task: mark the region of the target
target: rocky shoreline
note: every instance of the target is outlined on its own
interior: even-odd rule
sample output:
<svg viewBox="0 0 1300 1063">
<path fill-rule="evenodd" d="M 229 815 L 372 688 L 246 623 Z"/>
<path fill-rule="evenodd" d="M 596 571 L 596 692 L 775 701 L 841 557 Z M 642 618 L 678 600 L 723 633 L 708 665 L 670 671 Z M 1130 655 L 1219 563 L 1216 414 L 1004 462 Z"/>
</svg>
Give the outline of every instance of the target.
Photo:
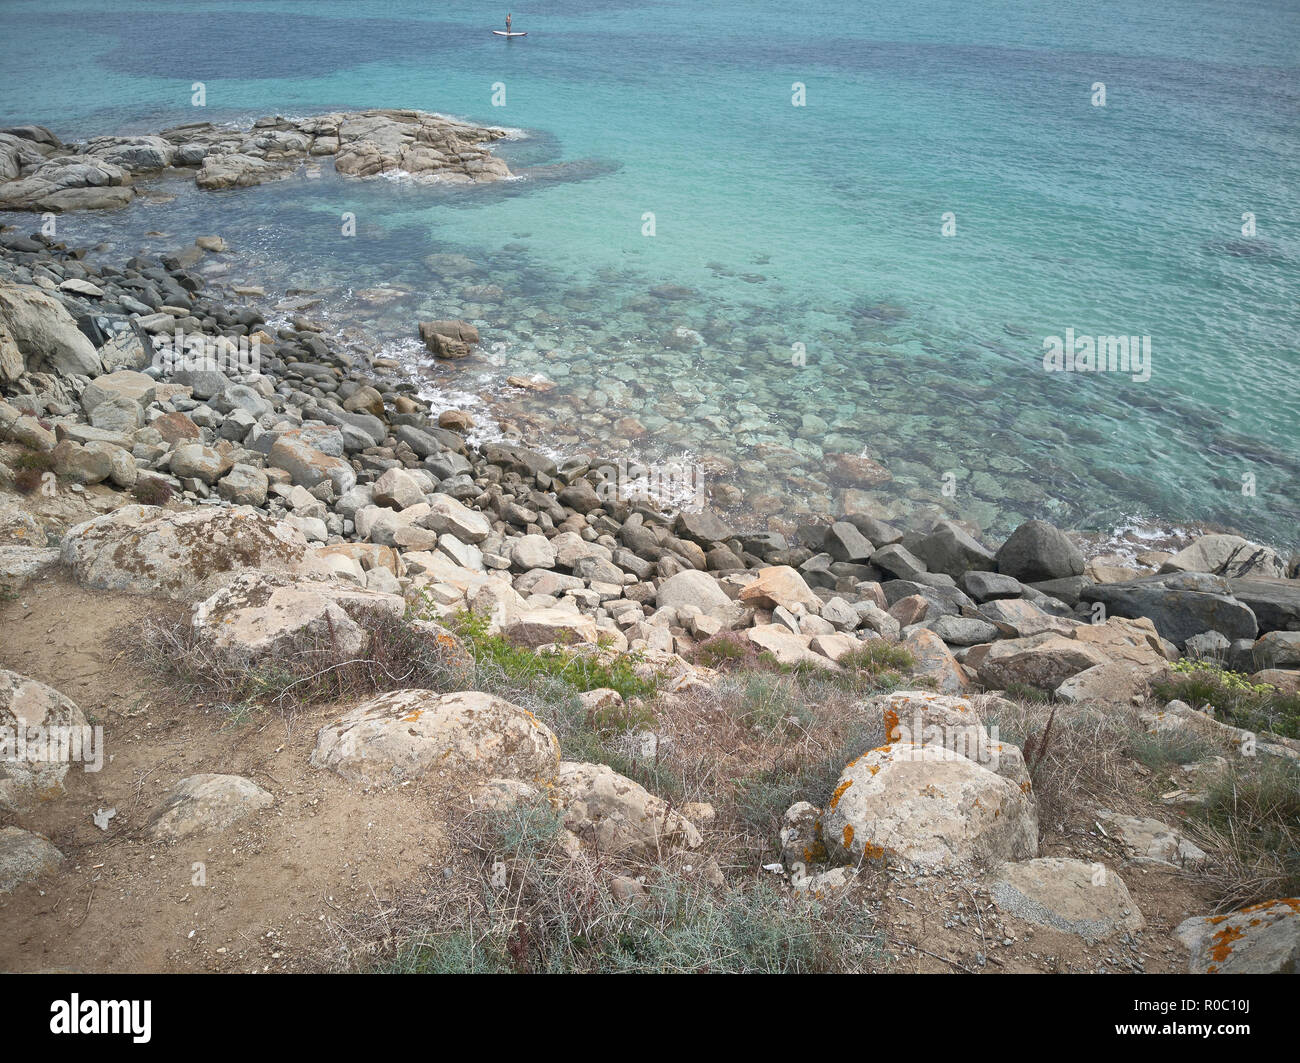
<svg viewBox="0 0 1300 1063">
<path fill-rule="evenodd" d="M 355 178 L 397 173 L 455 183 L 489 182 L 510 178 L 510 170 L 487 146 L 508 135 L 504 129 L 478 127 L 434 114 L 410 110 L 368 110 L 290 119 L 279 116 L 261 118 L 245 130 L 201 121 L 165 129 L 156 135 L 98 136 L 81 143 L 64 143 L 46 127 L 33 125 L 0 129 L 0 210 L 60 211 L 116 208 L 130 204 L 142 182 L 170 171 L 193 171 L 197 187 L 213 190 L 249 187 L 291 176 L 305 161 L 331 157 L 338 173 Z"/>
<path fill-rule="evenodd" d="M 722 629 L 705 617 L 722 610 L 716 595 L 662 597 L 655 584 L 688 588 L 702 572 L 734 599 L 767 567 L 788 570 L 798 587 L 791 599 L 765 599 L 756 620 L 775 653 L 791 660 L 831 652 L 839 635 L 896 633 L 931 645 L 947 691 L 959 692 L 994 665 L 975 666 L 996 643 L 1069 634 L 1100 616 L 1149 621 L 1166 658 L 1192 645 L 1224 652 L 1234 666 L 1248 666 L 1300 625 L 1298 562 L 1232 535 L 1206 535 L 1176 554 L 1146 553 L 1144 568 L 1125 570 L 1114 557 L 1085 560 L 1075 541 L 1049 525 L 1031 521 L 998 548 L 988 548 L 957 522 L 941 521 L 925 531 L 897 529 L 867 514 L 848 513 L 802 523 L 793 539 L 771 531 L 737 532 L 708 508 L 671 517 L 635 494 L 655 470 L 578 456 L 560 462 L 512 443 L 467 444 L 472 417 L 450 409 L 433 419 L 408 382 L 332 348 L 317 326 L 303 317 L 271 336 L 260 313 L 209 296 L 193 266 L 224 247 L 219 238 L 200 238 L 194 247 L 156 262 L 133 260 L 118 268 L 89 265 L 85 251 L 4 232 L 0 383 L 5 387 L 3 437 L 51 455 L 54 476 L 83 485 L 98 483 L 208 506 L 252 506 L 324 546 L 367 543 L 485 574 L 509 574 L 519 591 L 546 609 L 574 606 L 622 643 L 678 652 Z M 435 359 L 462 358 L 479 342 L 473 325 L 421 322 L 419 332 Z M 257 366 L 219 363 L 222 343 L 257 352 Z M 684 612 L 655 614 L 655 602 Z M 892 609 L 896 624 L 875 615 Z"/>
<path fill-rule="evenodd" d="M 280 658 L 325 631 L 346 655 L 364 650 L 372 618 L 417 609 L 429 624 L 470 613 L 518 646 L 638 655 L 681 692 L 709 689 L 716 676 L 698 661 L 709 647 L 758 656 L 780 669 L 834 673 L 884 646 L 904 652 L 924 688 L 871 708 L 947 726 L 976 695 L 1029 690 L 1095 712 L 1137 710 L 1152 733 L 1188 732 L 1231 755 L 1247 740 L 1260 755 L 1300 763 L 1300 736 L 1246 732 L 1199 706 L 1153 698 L 1150 688 L 1182 660 L 1213 660 L 1285 695 L 1300 693 L 1300 560 L 1230 534 L 1203 535 L 1179 551 L 1144 554 L 1141 568 L 1083 554 L 1076 536 L 1034 519 L 995 546 L 953 520 L 906 530 L 859 511 L 801 522 L 795 534 L 734 528 L 708 505 L 667 512 L 637 490 L 656 471 L 580 455 L 559 461 L 514 442 L 469 443 L 474 419 L 460 410 L 432 415 L 413 382 L 387 375 L 392 365 L 343 353 L 305 316 L 274 330 L 256 309 L 226 304 L 194 268 L 225 245 L 210 236 L 175 254 L 108 265 L 42 236 L 0 233 L 0 588 L 15 595 L 61 566 L 83 587 L 161 597 L 188 604 L 193 637 L 241 668 Z M 834 804 L 790 809 L 783 850 L 825 852 L 815 889 L 832 889 L 876 849 L 921 867 L 990 859 L 1069 881 L 1081 868 L 1037 866 L 1037 816 L 1020 750 L 1000 744 L 1001 769 L 947 752 L 928 757 L 927 778 L 985 797 L 947 809 L 959 827 L 940 856 L 915 839 L 908 807 L 889 803 L 911 784 L 902 735 L 848 765 Z M 286 127 L 261 125 L 261 156 L 207 131 L 166 132 L 161 145 L 89 142 L 51 171 L 57 144 L 20 159 L 8 200 L 47 210 L 109 205 L 129 183 L 95 185 L 88 169 L 156 161 L 195 166 L 214 188 L 255 182 L 326 152 L 358 175 L 432 159 L 423 147 L 361 148 L 349 115 Z M 528 740 L 528 765 L 492 765 L 490 785 L 558 786 L 569 809 L 595 804 L 610 768 L 561 762 L 554 736 L 505 703 L 438 705 L 462 724 L 480 710 Z M 412 710 L 412 698 L 390 697 L 359 707 L 319 743 L 312 762 L 340 774 L 372 772 L 383 751 L 355 749 Z M 424 321 L 417 330 L 434 359 L 462 359 L 480 339 L 466 321 Z M 30 515 L 28 499 L 73 496 L 99 515 L 58 528 Z M 699 846 L 697 826 L 640 791 L 666 828 L 655 844 Z M 504 177 L 476 147 L 450 169 L 467 180 Z M 999 884 L 1009 903 L 1042 890 L 1008 871 Z M 597 828 L 574 812 L 575 836 Z"/>
</svg>

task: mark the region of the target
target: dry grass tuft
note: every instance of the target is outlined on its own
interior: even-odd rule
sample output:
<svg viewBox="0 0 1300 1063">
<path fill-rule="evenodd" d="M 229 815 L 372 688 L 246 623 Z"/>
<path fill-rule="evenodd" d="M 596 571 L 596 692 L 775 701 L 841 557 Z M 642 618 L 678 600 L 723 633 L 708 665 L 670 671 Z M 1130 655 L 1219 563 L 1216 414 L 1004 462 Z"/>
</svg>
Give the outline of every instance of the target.
<svg viewBox="0 0 1300 1063">
<path fill-rule="evenodd" d="M 856 972 L 878 969 L 882 962 L 882 940 L 858 901 L 806 901 L 755 875 L 732 887 L 710 884 L 699 866 L 701 856 L 682 853 L 651 864 L 634 865 L 583 851 L 575 856 L 566 848 L 561 819 L 544 800 L 502 811 L 472 813 L 451 830 L 451 864 L 431 872 L 428 881 L 358 919 L 335 925 L 334 965 L 347 969 L 434 973 L 655 973 L 756 972 L 779 973 Z"/>
</svg>

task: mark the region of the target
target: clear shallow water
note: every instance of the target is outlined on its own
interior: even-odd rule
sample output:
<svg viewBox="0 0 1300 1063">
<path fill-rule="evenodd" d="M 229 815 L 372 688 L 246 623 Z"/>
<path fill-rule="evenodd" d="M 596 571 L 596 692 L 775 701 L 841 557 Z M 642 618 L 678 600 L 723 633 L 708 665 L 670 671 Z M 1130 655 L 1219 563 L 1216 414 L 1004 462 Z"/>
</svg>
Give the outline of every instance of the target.
<svg viewBox="0 0 1300 1063">
<path fill-rule="evenodd" d="M 1300 153 L 1300 11 L 1291 2 L 1173 2 L 1149 11 L 1119 0 L 1062 8 L 1029 0 L 947 0 L 864 14 L 833 4 L 555 2 L 513 13 L 527 40 L 506 43 L 487 34 L 505 15 L 466 3 L 53 3 L 4 5 L 0 122 L 41 121 L 66 137 L 349 107 L 420 107 L 528 131 L 504 153 L 534 179 L 483 189 L 432 189 L 388 181 L 344 182 L 331 173 L 224 195 L 176 185 L 174 201 L 63 219 L 61 235 L 164 248 L 218 231 L 238 250 L 230 278 L 322 291 L 313 315 L 363 326 L 373 342 L 406 352 L 418 317 L 468 316 L 482 323 L 484 359 L 435 372 L 447 388 L 493 395 L 492 412 L 555 445 L 698 458 L 762 518 L 829 510 L 826 453 L 868 453 L 895 476 L 856 501 L 903 520 L 955 514 L 1000 534 L 1030 514 L 1106 531 L 1130 518 L 1227 524 L 1280 544 L 1300 544 L 1300 399 L 1297 395 Z M 1151 335 L 1152 378 L 1043 372 L 1043 337 L 1076 333 Z M 537 371 L 559 384 L 545 397 L 497 390 L 505 375 Z M 341 212 L 357 213 L 358 237 L 339 237 Z M 207 83 L 207 109 L 189 106 L 194 80 Z M 807 84 L 807 107 L 791 107 L 792 82 Z M 943 212 L 956 213 L 957 236 L 939 235 Z M 1257 215 L 1257 237 L 1241 236 L 1243 211 Z M 1107 107 L 1090 105 L 1093 82 L 1106 83 Z M 656 237 L 641 236 L 643 211 L 656 214 Z M 490 105 L 494 82 L 505 82 L 507 107 Z M 805 344 L 807 366 L 790 364 L 794 343 Z"/>
</svg>

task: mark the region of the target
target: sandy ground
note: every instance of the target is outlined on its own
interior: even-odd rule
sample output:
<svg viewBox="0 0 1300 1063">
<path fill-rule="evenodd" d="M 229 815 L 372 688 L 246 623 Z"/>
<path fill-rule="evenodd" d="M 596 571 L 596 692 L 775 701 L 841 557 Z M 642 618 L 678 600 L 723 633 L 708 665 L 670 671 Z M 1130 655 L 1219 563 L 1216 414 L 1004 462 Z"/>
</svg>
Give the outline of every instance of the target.
<svg viewBox="0 0 1300 1063">
<path fill-rule="evenodd" d="M 39 679 L 71 697 L 104 732 L 105 762 L 100 772 L 68 771 L 65 795 L 40 803 L 27 812 L 0 816 L 0 823 L 44 833 L 68 858 L 59 872 L 0 897 L 0 969 L 8 971 L 249 971 L 317 969 L 331 964 L 336 915 L 374 906 L 402 883 L 421 879 L 440 851 L 444 815 L 431 792 L 419 784 L 388 793 L 363 793 L 307 763 L 318 729 L 333 716 L 328 705 L 292 722 L 269 714 L 237 726 L 218 704 L 179 704 L 121 654 L 132 621 L 177 610 L 175 603 L 84 590 L 62 577 L 29 586 L 17 601 L 0 603 L 0 665 Z M 179 779 L 202 771 L 248 776 L 275 796 L 274 806 L 224 833 L 170 846 L 148 841 L 142 829 L 163 795 Z M 97 809 L 118 809 L 105 832 L 91 820 Z"/>
</svg>

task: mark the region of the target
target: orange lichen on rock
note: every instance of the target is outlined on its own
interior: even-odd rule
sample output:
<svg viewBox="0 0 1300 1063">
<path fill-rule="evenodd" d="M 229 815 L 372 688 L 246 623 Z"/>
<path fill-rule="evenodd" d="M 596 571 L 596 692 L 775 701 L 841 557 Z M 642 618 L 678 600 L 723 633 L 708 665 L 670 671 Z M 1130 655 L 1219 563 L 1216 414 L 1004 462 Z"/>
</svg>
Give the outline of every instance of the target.
<svg viewBox="0 0 1300 1063">
<path fill-rule="evenodd" d="M 854 829 L 852 825 L 845 825 L 843 832 L 843 847 L 846 849 L 850 848 L 854 835 Z"/>
<path fill-rule="evenodd" d="M 837 787 L 832 796 L 829 805 L 832 810 L 836 808 L 840 799 L 845 791 L 852 785 L 852 780 L 844 780 Z"/>
<path fill-rule="evenodd" d="M 1245 936 L 1245 931 L 1234 927 L 1226 927 L 1212 936 L 1215 943 L 1211 950 L 1211 956 L 1216 964 L 1225 962 L 1232 951 L 1232 944 Z M 1213 973 L 1214 967 L 1208 968 Z"/>
<path fill-rule="evenodd" d="M 895 738 L 899 737 L 901 733 L 899 729 L 899 719 L 897 714 L 892 708 L 886 707 L 883 712 L 883 719 L 886 735 L 891 738 Z"/>
</svg>

